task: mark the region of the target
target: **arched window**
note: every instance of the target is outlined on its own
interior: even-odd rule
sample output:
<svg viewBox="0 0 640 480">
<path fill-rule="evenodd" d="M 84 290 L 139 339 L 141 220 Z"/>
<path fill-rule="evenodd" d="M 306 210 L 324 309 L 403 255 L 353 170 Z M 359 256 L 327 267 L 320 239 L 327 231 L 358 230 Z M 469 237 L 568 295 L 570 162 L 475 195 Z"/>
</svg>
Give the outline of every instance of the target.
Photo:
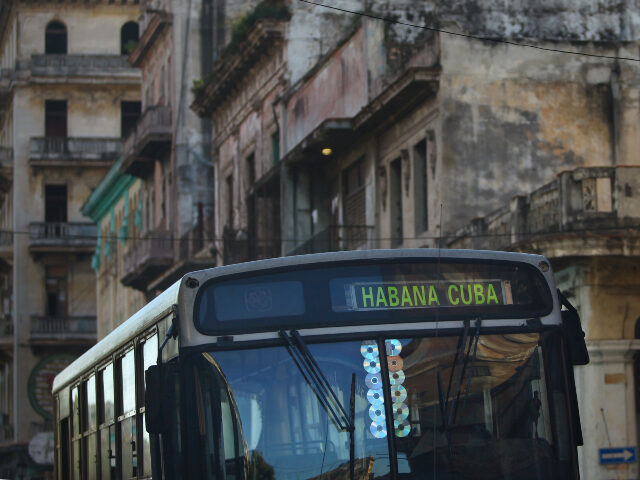
<svg viewBox="0 0 640 480">
<path fill-rule="evenodd" d="M 47 25 L 45 33 L 45 54 L 67 54 L 67 30 L 65 25 L 61 22 L 53 20 Z"/>
<path fill-rule="evenodd" d="M 132 21 L 124 24 L 121 30 L 121 55 L 127 55 L 131 53 L 135 47 L 139 39 L 139 28 L 138 23 Z"/>
</svg>

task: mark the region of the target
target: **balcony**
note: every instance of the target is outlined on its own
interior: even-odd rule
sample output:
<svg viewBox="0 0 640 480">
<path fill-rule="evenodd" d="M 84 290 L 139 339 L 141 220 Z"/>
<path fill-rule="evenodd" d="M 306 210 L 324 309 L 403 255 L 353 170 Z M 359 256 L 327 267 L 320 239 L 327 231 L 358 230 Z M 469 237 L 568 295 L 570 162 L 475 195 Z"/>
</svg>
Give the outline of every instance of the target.
<svg viewBox="0 0 640 480">
<path fill-rule="evenodd" d="M 510 203 L 484 217 L 473 220 L 470 224 L 455 232 L 448 242 L 448 247 L 539 252 L 551 257 L 574 255 L 584 256 L 595 255 L 640 255 L 640 236 L 637 230 L 640 219 L 640 167 L 581 167 L 560 173 L 556 179 L 527 195 L 516 196 Z"/>
<path fill-rule="evenodd" d="M 32 344 L 58 344 L 62 342 L 66 344 L 88 344 L 95 343 L 97 336 L 96 316 L 31 316 L 30 340 Z"/>
<path fill-rule="evenodd" d="M 63 138 L 49 137 L 31 137 L 30 142 L 29 164 L 33 167 L 63 167 L 70 166 L 75 167 L 79 166 L 108 167 L 120 156 L 122 149 L 122 142 L 120 138 L 92 138 L 70 137 Z"/>
<path fill-rule="evenodd" d="M 29 224 L 29 248 L 32 253 L 47 253 L 51 252 L 62 253 L 93 253 L 95 247 L 97 235 L 97 226 L 92 223 L 70 222 L 39 222 Z"/>
<path fill-rule="evenodd" d="M 180 237 L 179 244 L 177 261 L 172 263 L 172 265 L 152 281 L 147 287 L 151 290 L 164 290 L 170 286 L 186 274 L 193 271 L 209 268 L 216 266 L 214 239 L 214 233 L 213 216 L 208 216 L 185 233 Z"/>
<path fill-rule="evenodd" d="M 38 83 L 52 78 L 57 82 L 61 81 L 66 82 L 72 80 L 76 82 L 85 78 L 90 79 L 94 83 L 102 78 L 106 81 L 120 83 L 140 82 L 140 74 L 139 70 L 130 66 L 126 56 L 116 55 L 79 55 L 57 54 L 39 54 L 31 56 L 30 69 L 31 78 Z"/>
<path fill-rule="evenodd" d="M 123 285 L 132 287 L 142 291 L 146 291 L 147 287 L 151 281 L 168 269 L 173 263 L 173 241 L 170 232 L 157 230 L 147 233 L 135 243 L 131 245 L 127 251 L 125 251 L 123 259 L 123 274 L 121 281 Z"/>
<path fill-rule="evenodd" d="M 377 243 L 374 237 L 375 226 L 359 226 L 339 225 L 337 226 L 330 226 L 314 235 L 310 238 L 292 250 L 287 255 L 297 255 L 338 251 L 349 250 L 368 249 L 377 248 Z"/>
<path fill-rule="evenodd" d="M 13 162 L 14 156 L 12 147 L 8 147 L 0 146 L 0 195 L 8 192 L 12 184 L 13 176 Z"/>
<path fill-rule="evenodd" d="M 125 140 L 123 150 L 124 157 L 121 169 L 122 173 L 140 177 L 144 177 L 150 173 L 153 162 L 164 154 L 169 152 L 173 138 L 172 129 L 172 113 L 170 107 L 161 106 L 148 107 L 138 122 L 135 129 Z"/>
</svg>

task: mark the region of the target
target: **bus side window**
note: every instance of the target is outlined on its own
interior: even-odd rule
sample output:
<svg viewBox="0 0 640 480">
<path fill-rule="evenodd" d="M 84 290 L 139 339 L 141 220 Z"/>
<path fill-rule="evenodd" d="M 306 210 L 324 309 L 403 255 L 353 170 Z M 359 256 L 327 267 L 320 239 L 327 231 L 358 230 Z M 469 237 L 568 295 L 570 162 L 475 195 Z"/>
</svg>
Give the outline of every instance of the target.
<svg viewBox="0 0 640 480">
<path fill-rule="evenodd" d="M 115 423 L 115 404 L 114 381 L 114 371 L 113 364 L 111 363 L 98 372 L 101 393 L 99 417 L 100 427 L 100 468 L 102 480 L 111 480 L 116 478 L 116 446 Z"/>
<path fill-rule="evenodd" d="M 96 478 L 97 474 L 97 435 L 96 431 L 97 423 L 96 398 L 96 384 L 95 375 L 92 375 L 84 384 L 83 392 L 84 418 L 84 449 L 86 461 L 86 473 L 88 478 Z"/>
<path fill-rule="evenodd" d="M 146 387 L 144 373 L 149 367 L 157 363 L 158 345 L 157 335 L 154 335 L 146 340 L 141 346 L 142 356 L 142 372 L 139 371 L 139 383 L 142 387 L 142 393 L 139 397 L 139 407 L 144 407 L 144 390 Z M 141 459 L 142 477 L 151 477 L 152 473 L 150 436 L 146 429 L 144 412 L 139 414 L 140 421 L 139 423 L 141 431 Z"/>
<path fill-rule="evenodd" d="M 56 418 L 58 423 L 56 431 L 57 439 L 56 443 L 57 467 L 57 474 L 56 478 L 59 480 L 66 480 L 70 478 L 69 463 L 70 445 L 71 441 L 69 425 L 70 420 L 69 391 L 66 387 L 56 397 L 57 414 Z"/>
<path fill-rule="evenodd" d="M 135 360 L 133 348 L 123 355 L 116 365 L 117 373 L 121 387 L 121 395 L 119 404 L 121 408 L 118 418 L 118 427 L 120 440 L 121 462 L 121 478 L 124 480 L 137 477 L 136 436 L 136 420 L 135 416 L 136 406 Z"/>
<path fill-rule="evenodd" d="M 81 480 L 81 443 L 82 441 L 80 403 L 79 390 L 79 385 L 77 385 L 71 390 L 72 416 L 72 464 L 73 480 Z"/>
</svg>

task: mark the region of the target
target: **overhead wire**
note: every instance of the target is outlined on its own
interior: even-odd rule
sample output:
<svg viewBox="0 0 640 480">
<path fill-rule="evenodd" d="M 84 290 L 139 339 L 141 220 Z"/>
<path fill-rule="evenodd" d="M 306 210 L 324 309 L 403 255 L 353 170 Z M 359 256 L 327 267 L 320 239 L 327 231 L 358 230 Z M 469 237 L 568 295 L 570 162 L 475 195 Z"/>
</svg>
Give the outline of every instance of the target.
<svg viewBox="0 0 640 480">
<path fill-rule="evenodd" d="M 410 236 L 395 237 L 391 236 L 367 237 L 367 240 L 375 241 L 440 240 L 483 238 L 492 238 L 518 236 L 530 236 L 558 234 L 562 235 L 607 232 L 636 231 L 640 232 L 640 224 L 636 225 L 626 225 L 603 227 L 590 227 L 562 230 L 554 229 L 535 231 L 530 231 L 495 233 L 455 234 L 455 232 L 448 235 L 438 235 Z M 6 230 L 0 230 L 0 235 L 29 235 L 31 240 L 76 240 L 80 239 L 93 240 L 101 239 L 114 241 L 118 240 L 153 241 L 160 240 L 168 242 L 181 242 L 189 239 L 185 237 L 165 236 L 122 236 L 115 233 L 109 236 L 80 234 L 54 235 L 34 235 L 29 231 Z M 257 241 L 265 243 L 275 241 L 284 242 L 293 242 L 302 243 L 300 239 L 275 238 L 261 238 Z M 230 240 L 224 237 L 203 236 L 197 239 L 209 242 Z M 336 226 L 335 229 L 346 228 L 366 228 L 363 226 L 356 226 L 352 227 Z M 247 239 L 233 239 L 233 241 L 247 241 Z M 317 240 L 320 244 L 322 240 Z M 312 234 L 309 239 L 313 238 Z"/>
<path fill-rule="evenodd" d="M 497 43 L 557 53 L 599 58 L 629 61 L 640 62 L 640 58 L 627 57 L 612 55 L 608 55 L 580 52 L 556 48 L 547 47 L 497 38 L 487 37 L 437 28 L 424 25 L 420 25 L 377 15 L 371 13 L 354 11 L 339 7 L 324 4 L 310 0 L 298 0 L 305 3 L 350 14 L 374 19 L 394 24 L 436 32 L 444 34 L 472 39 L 481 41 Z"/>
</svg>

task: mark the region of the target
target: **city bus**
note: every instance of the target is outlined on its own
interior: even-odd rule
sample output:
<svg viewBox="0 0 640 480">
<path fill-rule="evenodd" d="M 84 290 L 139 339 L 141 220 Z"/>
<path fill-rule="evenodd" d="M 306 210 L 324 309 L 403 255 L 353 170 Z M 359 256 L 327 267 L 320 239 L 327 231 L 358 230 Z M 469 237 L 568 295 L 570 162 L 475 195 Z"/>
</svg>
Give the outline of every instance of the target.
<svg viewBox="0 0 640 480">
<path fill-rule="evenodd" d="M 576 311 L 556 288 L 549 260 L 539 255 L 471 250 L 401 249 L 341 252 L 287 257 L 218 267 L 187 274 L 90 349 L 55 378 L 55 479 L 80 479 L 361 480 L 388 479 L 578 479 L 577 447 L 583 443 L 572 367 L 589 362 L 584 337 Z"/>
</svg>

